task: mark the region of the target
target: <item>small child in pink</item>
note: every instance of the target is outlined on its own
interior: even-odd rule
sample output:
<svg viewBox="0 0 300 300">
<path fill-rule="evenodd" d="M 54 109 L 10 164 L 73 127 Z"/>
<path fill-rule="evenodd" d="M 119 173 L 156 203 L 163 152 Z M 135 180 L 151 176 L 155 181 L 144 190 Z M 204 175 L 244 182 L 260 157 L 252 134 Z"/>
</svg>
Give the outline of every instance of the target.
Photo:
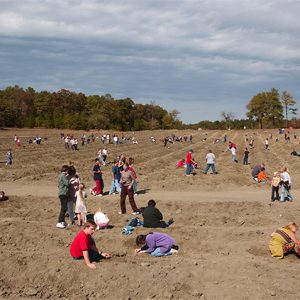
<svg viewBox="0 0 300 300">
<path fill-rule="evenodd" d="M 177 162 L 177 167 L 180 168 L 184 167 L 185 165 L 185 159 L 182 159 Z"/>
<path fill-rule="evenodd" d="M 106 228 L 107 227 L 109 223 L 109 219 L 106 214 L 105 214 L 102 212 L 100 206 L 95 212 L 94 216 L 94 220 L 97 226 L 97 230 Z"/>
</svg>

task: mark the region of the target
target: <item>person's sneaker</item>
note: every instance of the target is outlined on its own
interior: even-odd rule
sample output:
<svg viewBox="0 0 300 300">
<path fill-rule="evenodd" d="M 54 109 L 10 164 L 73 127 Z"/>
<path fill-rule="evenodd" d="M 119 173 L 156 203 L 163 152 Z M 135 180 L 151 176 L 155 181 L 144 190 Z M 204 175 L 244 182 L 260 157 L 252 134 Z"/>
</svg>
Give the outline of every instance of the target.
<svg viewBox="0 0 300 300">
<path fill-rule="evenodd" d="M 66 227 L 64 222 L 60 222 L 56 224 L 56 228 L 59 228 L 64 229 Z"/>
<path fill-rule="evenodd" d="M 120 210 L 118 213 L 120 215 L 125 214 L 127 213 L 122 213 Z"/>
<path fill-rule="evenodd" d="M 168 225 L 170 225 L 174 223 L 174 219 L 172 217 L 170 220 L 169 218 Z"/>
<path fill-rule="evenodd" d="M 133 211 L 132 215 L 139 215 L 141 213 L 138 211 L 134 212 Z"/>
<path fill-rule="evenodd" d="M 177 254 L 178 252 L 178 250 L 172 248 L 170 251 L 171 254 Z"/>
<path fill-rule="evenodd" d="M 103 196 L 103 194 L 99 194 L 96 196 L 101 197 Z"/>
<path fill-rule="evenodd" d="M 172 249 L 174 249 L 178 251 L 179 247 L 178 245 L 172 245 Z"/>
</svg>

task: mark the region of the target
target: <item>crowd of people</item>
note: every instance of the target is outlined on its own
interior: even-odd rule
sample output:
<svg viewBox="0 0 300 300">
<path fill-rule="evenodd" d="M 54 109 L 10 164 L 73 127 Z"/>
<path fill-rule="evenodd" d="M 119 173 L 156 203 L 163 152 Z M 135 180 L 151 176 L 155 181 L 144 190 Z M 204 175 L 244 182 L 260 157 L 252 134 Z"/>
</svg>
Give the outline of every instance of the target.
<svg viewBox="0 0 300 300">
<path fill-rule="evenodd" d="M 125 156 L 121 154 L 112 161 L 111 165 L 108 161 L 108 150 L 106 144 L 112 144 L 117 145 L 129 141 L 123 132 L 121 138 L 117 135 L 104 134 L 98 138 L 94 134 L 81 136 L 81 146 L 87 145 L 98 140 L 102 146 L 98 152 L 90 171 L 96 186 L 90 188 L 90 195 L 101 198 L 104 194 L 103 166 L 111 166 L 111 183 L 108 189 L 108 195 L 119 194 L 120 209 L 119 214 L 127 214 L 126 201 L 127 197 L 134 216 L 143 218 L 142 225 L 146 228 L 167 228 L 175 222 L 172 218 L 167 221 L 163 220 L 163 215 L 157 207 L 155 200 L 151 199 L 146 207 L 138 207 L 135 200 L 138 184 L 134 158 Z M 82 182 L 73 164 L 62 166 L 58 179 L 58 194 L 60 202 L 60 210 L 56 227 L 62 229 L 67 228 L 66 215 L 69 219 L 69 225 L 78 225 L 81 229 L 72 242 L 70 249 L 70 254 L 75 260 L 83 259 L 88 267 L 93 269 L 97 268 L 94 262 L 104 259 L 111 258 L 110 254 L 98 249 L 92 236 L 96 230 L 107 228 L 110 221 L 108 216 L 103 212 L 101 207 L 97 207 L 89 219 L 86 200 L 88 196 L 85 183 Z M 251 170 L 252 177 L 258 184 L 263 185 L 269 183 L 271 187 L 271 201 L 293 201 L 291 190 L 292 183 L 288 168 L 286 166 L 274 172 L 271 178 L 267 176 L 265 163 L 261 163 L 254 166 Z M 168 234 L 156 231 L 145 234 L 137 235 L 136 244 L 139 248 L 135 249 L 136 254 L 148 253 L 152 256 L 166 256 L 176 253 L 178 248 L 174 239 Z M 295 235 L 299 225 L 291 223 L 273 232 L 269 247 L 272 256 L 282 258 L 288 253 L 293 252 L 300 255 L 300 243 Z M 177 168 L 185 168 L 185 176 L 194 175 L 199 166 L 194 156 L 194 151 L 191 149 L 186 152 L 186 156 L 177 162 Z M 207 174 L 210 170 L 213 175 L 218 174 L 216 167 L 216 156 L 210 148 L 205 157 L 206 164 L 202 169 L 202 173 Z M 213 144 L 226 143 L 227 150 L 222 152 L 230 153 L 232 162 L 237 163 L 237 144 L 232 141 L 227 142 L 227 134 L 224 137 L 213 141 Z M 245 166 L 249 165 L 249 157 L 254 148 L 254 137 L 246 134 L 245 141 L 248 145 L 244 148 L 242 162 Z M 162 141 L 165 148 L 168 143 L 182 142 L 193 143 L 193 135 L 178 136 L 173 135 L 165 137 Z M 60 134 L 66 149 L 78 150 L 78 140 L 75 136 Z M 13 162 L 13 156 L 10 148 L 6 154 L 6 165 L 11 166 Z M 270 135 L 264 139 L 264 150 L 270 151 L 269 143 L 274 137 Z M 15 136 L 15 143 L 18 148 L 21 144 L 19 137 Z M 135 144 L 138 140 L 133 136 L 130 140 Z M 154 143 L 159 139 L 151 137 L 150 141 Z M 285 141 L 290 141 L 289 135 L 285 134 Z M 291 154 L 297 156 L 298 152 L 294 150 Z"/>
<path fill-rule="evenodd" d="M 63 165 L 60 173 L 58 177 L 58 194 L 60 201 L 60 210 L 56 227 L 62 229 L 74 224 L 77 218 L 77 226 L 83 227 L 73 240 L 70 249 L 70 253 L 75 260 L 83 259 L 88 267 L 93 269 L 97 267 L 93 262 L 106 258 L 111 258 L 110 254 L 98 250 L 92 236 L 95 230 L 109 227 L 109 217 L 98 207 L 95 211 L 92 218 L 87 218 L 88 211 L 85 200 L 88 196 L 85 185 L 80 179 L 72 162 L 68 165 Z M 148 202 L 148 206 L 139 208 L 137 206 L 134 197 L 137 191 L 137 177 L 134 166 L 134 160 L 131 156 L 127 159 L 124 155 L 120 155 L 114 161 L 111 169 L 112 183 L 109 190 L 110 195 L 118 193 L 120 196 L 120 209 L 119 214 L 126 214 L 126 197 L 128 196 L 129 202 L 132 209 L 132 213 L 135 217 L 139 215 L 143 216 L 143 223 L 145 228 L 166 228 L 172 224 L 174 220 L 164 221 L 162 213 L 156 208 L 156 202 L 152 199 Z M 177 252 L 174 239 L 167 234 L 156 232 L 152 232 L 136 240 L 137 245 L 143 245 L 136 254 L 148 253 L 154 256 L 165 256 Z M 95 187 L 90 189 L 91 195 L 98 196 L 103 196 L 104 185 L 101 161 L 97 157 L 92 170 L 95 183 Z M 66 221 L 66 215 L 67 211 L 70 222 L 69 226 Z"/>
</svg>

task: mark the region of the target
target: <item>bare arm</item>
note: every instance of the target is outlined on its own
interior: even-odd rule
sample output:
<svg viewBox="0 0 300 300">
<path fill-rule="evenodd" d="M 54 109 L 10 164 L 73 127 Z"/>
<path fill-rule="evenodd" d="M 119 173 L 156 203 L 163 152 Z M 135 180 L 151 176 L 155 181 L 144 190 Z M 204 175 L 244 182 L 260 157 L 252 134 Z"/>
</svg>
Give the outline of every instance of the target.
<svg viewBox="0 0 300 300">
<path fill-rule="evenodd" d="M 85 262 L 88 267 L 92 269 L 96 269 L 96 265 L 90 262 L 89 255 L 88 256 L 88 252 L 86 249 L 84 252 L 83 250 L 83 255 Z"/>
<path fill-rule="evenodd" d="M 289 235 L 291 238 L 295 243 L 300 245 L 300 242 L 297 238 L 295 233 L 291 232 Z"/>
</svg>

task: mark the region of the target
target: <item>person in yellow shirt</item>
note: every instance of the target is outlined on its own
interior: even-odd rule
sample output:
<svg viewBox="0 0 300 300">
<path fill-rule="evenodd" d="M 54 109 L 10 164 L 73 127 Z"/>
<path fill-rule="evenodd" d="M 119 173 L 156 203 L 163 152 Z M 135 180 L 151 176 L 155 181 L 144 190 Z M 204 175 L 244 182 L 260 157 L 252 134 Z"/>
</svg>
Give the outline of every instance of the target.
<svg viewBox="0 0 300 300">
<path fill-rule="evenodd" d="M 300 255 L 300 241 L 297 239 L 296 234 L 297 230 L 298 232 L 298 225 L 295 223 L 291 223 L 279 229 L 278 229 L 274 232 L 271 235 L 271 239 L 269 243 L 269 249 L 270 251 L 272 256 L 276 258 L 281 259 L 287 254 L 290 253 L 294 253 L 298 255 Z"/>
</svg>

